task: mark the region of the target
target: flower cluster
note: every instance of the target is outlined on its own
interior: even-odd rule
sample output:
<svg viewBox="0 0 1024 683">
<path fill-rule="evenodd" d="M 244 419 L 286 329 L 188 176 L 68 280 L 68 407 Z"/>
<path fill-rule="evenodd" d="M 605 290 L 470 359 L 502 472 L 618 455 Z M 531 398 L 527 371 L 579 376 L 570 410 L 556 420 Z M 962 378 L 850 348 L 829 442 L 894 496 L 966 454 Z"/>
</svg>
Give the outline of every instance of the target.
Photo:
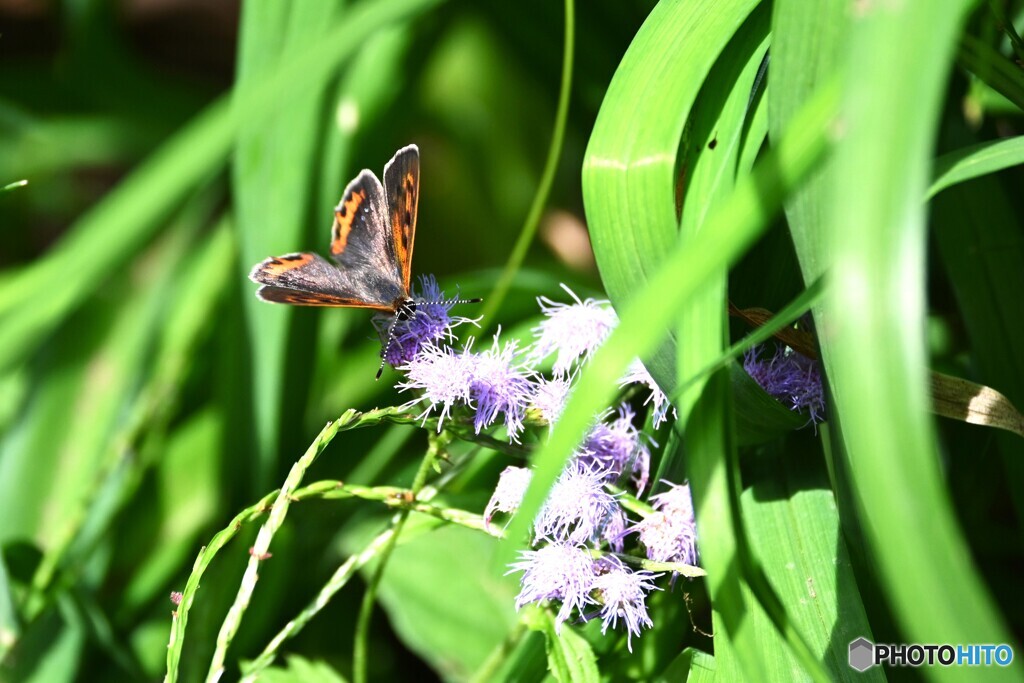
<svg viewBox="0 0 1024 683">
<path fill-rule="evenodd" d="M 825 420 L 825 404 L 819 363 L 787 347 L 777 348 L 775 353 L 766 359 L 761 347 L 754 347 L 745 354 L 743 366 L 746 372 L 769 394 L 793 410 L 807 413 L 814 424 Z"/>
<path fill-rule="evenodd" d="M 579 448 L 555 484 L 533 525 L 534 543 L 510 569 L 523 572 L 516 608 L 539 601 L 558 602 L 557 625 L 572 618 L 585 621 L 599 614 L 605 630 L 624 624 L 629 639 L 652 625 L 645 603 L 658 575 L 626 566 L 614 553 L 622 553 L 630 535 L 650 560 L 696 562 L 692 505 L 682 513 L 673 501 L 680 486 L 652 498 L 655 510 L 640 522 L 629 518 L 620 497 L 642 495 L 649 485 L 652 440 L 638 429 L 635 408 L 625 403 L 598 415 Z M 394 337 L 386 359 L 406 374 L 397 387 L 417 394 L 405 406 L 419 406 L 421 419 L 436 418 L 439 428 L 458 414 L 478 432 L 502 424 L 510 440 L 518 442 L 528 424 L 554 424 L 559 418 L 579 370 L 616 327 L 618 319 L 608 301 L 580 298 L 567 288 L 573 303 L 561 303 L 545 298 L 537 300 L 545 319 L 533 330 L 534 339 L 522 346 L 516 341 L 499 341 L 500 330 L 487 350 L 477 351 L 472 342 L 457 350 L 450 345 L 453 326 L 467 320 L 454 318 L 435 281 L 424 279 L 413 315 L 394 322 Z M 489 526 L 496 514 L 514 515 L 531 480 L 530 469 L 510 466 L 503 471 L 483 517 Z M 670 401 L 638 359 L 619 383 L 622 387 L 633 384 L 646 388 L 651 421 L 657 428 L 672 412 Z M 655 521 L 663 518 L 661 537 L 654 537 Z M 553 358 L 549 376 L 544 374 L 544 364 Z"/>
</svg>

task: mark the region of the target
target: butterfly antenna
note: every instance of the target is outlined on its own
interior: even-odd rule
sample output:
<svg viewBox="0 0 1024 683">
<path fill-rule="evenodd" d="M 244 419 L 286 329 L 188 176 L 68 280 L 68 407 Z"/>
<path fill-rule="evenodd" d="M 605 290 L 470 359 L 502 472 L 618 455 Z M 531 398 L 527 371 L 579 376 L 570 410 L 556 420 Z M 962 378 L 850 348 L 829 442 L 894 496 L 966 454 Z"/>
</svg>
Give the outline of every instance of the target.
<svg viewBox="0 0 1024 683">
<path fill-rule="evenodd" d="M 460 299 L 456 298 L 439 302 L 442 305 L 471 304 L 476 303 L 480 303 L 484 300 L 482 298 Z"/>
</svg>

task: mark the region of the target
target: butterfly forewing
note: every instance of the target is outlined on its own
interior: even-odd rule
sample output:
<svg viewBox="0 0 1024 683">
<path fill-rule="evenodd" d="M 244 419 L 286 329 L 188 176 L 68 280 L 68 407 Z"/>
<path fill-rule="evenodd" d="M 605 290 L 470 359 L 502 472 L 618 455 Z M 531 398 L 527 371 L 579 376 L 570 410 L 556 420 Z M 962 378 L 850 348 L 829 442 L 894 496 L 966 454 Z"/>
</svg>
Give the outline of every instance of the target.
<svg viewBox="0 0 1024 683">
<path fill-rule="evenodd" d="M 305 252 L 269 258 L 256 265 L 250 274 L 250 279 L 263 285 L 256 294 L 262 299 L 273 302 L 317 306 L 347 306 L 371 308 L 384 310 L 391 309 L 396 295 L 394 286 L 381 285 L 375 277 L 344 271 L 316 254 Z"/>
<path fill-rule="evenodd" d="M 404 288 L 409 291 L 411 276 L 411 265 L 414 243 L 418 204 L 420 170 L 419 151 L 415 145 L 409 145 L 399 150 L 385 167 L 384 174 L 384 186 L 392 239 L 400 268 Z"/>
<path fill-rule="evenodd" d="M 363 170 L 347 187 L 335 211 L 330 248 L 330 254 L 343 271 L 369 277 L 374 280 L 391 282 L 395 297 L 402 294 L 403 284 L 400 264 L 387 221 L 387 210 L 384 189 L 376 176 L 370 170 Z"/>
</svg>

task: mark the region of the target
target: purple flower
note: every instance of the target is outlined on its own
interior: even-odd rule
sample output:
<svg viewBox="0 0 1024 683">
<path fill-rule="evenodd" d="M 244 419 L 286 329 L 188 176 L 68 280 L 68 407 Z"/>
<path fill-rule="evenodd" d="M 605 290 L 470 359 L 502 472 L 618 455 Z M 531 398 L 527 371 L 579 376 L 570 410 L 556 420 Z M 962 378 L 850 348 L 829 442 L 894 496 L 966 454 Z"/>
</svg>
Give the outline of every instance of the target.
<svg viewBox="0 0 1024 683">
<path fill-rule="evenodd" d="M 601 538 L 607 525 L 611 524 L 617 515 L 621 515 L 621 510 L 615 498 L 605 490 L 603 484 L 607 477 L 607 473 L 574 460 L 566 468 L 556 482 L 534 524 L 536 537 L 557 540 L 564 540 L 574 543 L 583 543 Z"/>
<path fill-rule="evenodd" d="M 524 365 L 517 362 L 516 357 L 517 343 L 514 341 L 501 345 L 496 334 L 491 348 L 481 353 L 472 353 L 468 347 L 464 353 L 470 371 L 469 394 L 471 405 L 475 408 L 474 427 L 477 433 L 497 420 L 499 415 L 503 415 L 509 438 L 518 443 L 518 434 L 522 432 L 526 409 L 534 392 L 533 372 Z"/>
<path fill-rule="evenodd" d="M 581 301 L 578 296 L 563 284 L 562 288 L 575 300 L 575 304 L 566 304 L 553 301 L 541 296 L 538 301 L 542 311 L 547 317 L 534 331 L 537 337 L 529 355 L 531 362 L 538 362 L 557 352 L 553 370 L 556 375 L 563 376 L 569 373 L 574 363 L 581 358 L 586 359 L 608 336 L 618 323 L 617 316 L 607 300 L 588 299 Z"/>
<path fill-rule="evenodd" d="M 555 542 L 536 550 L 520 551 L 520 561 L 511 564 L 509 573 L 522 570 L 521 590 L 516 599 L 517 611 L 525 604 L 547 600 L 560 600 L 562 604 L 556 616 L 556 631 L 568 619 L 574 609 L 581 612 L 587 604 L 596 604 L 590 594 L 595 578 L 594 562 L 586 550 L 579 546 Z"/>
<path fill-rule="evenodd" d="M 652 419 L 654 427 L 657 428 L 667 419 L 670 409 L 674 418 L 676 414 L 675 409 L 668 400 L 667 396 L 654 380 L 647 369 L 639 359 L 635 359 L 628 369 L 625 375 L 619 382 L 620 387 L 635 383 L 646 385 L 650 393 L 644 404 L 653 403 Z"/>
<path fill-rule="evenodd" d="M 420 416 L 424 419 L 439 407 L 438 432 L 445 418 L 449 417 L 454 406 L 468 402 L 470 395 L 471 368 L 463 354 L 457 354 L 449 347 L 438 347 L 431 343 L 421 346 L 420 352 L 400 369 L 406 371 L 406 381 L 397 384 L 400 390 L 418 389 L 424 391 L 423 395 L 407 403 L 406 408 L 425 401 L 429 404 Z"/>
<path fill-rule="evenodd" d="M 649 559 L 661 562 L 678 562 L 694 566 L 697 560 L 695 519 L 689 485 L 672 485 L 669 491 L 652 497 L 651 501 L 655 510 L 630 530 L 639 532 L 639 537 Z"/>
<path fill-rule="evenodd" d="M 577 458 L 580 462 L 606 473 L 606 481 L 614 482 L 624 473 L 631 474 L 634 483 L 641 494 L 646 487 L 649 475 L 650 453 L 640 433 L 632 424 L 634 413 L 627 403 L 619 407 L 619 416 L 610 423 L 602 422 L 594 426 L 588 434 L 577 454 Z"/>
<path fill-rule="evenodd" d="M 390 346 L 386 347 L 385 361 L 394 367 L 410 362 L 425 344 L 453 338 L 452 329 L 460 324 L 474 321 L 464 317 L 449 315 L 456 299 L 446 299 L 444 294 L 433 275 L 422 275 L 420 279 L 420 291 L 412 290 L 411 297 L 416 302 L 413 313 L 404 318 L 381 314 L 374 316 L 374 323 L 385 344 L 389 327 L 394 324 Z"/>
<path fill-rule="evenodd" d="M 669 490 L 651 497 L 651 502 L 654 508 L 677 516 L 685 520 L 692 526 L 695 516 L 691 492 L 689 484 L 675 484 L 662 480 L 660 480 L 670 486 Z"/>
<path fill-rule="evenodd" d="M 805 411 L 809 414 L 811 422 L 816 423 L 824 421 L 824 394 L 822 386 L 819 363 L 787 347 L 777 349 L 774 356 L 766 360 L 760 360 L 760 347 L 754 347 L 745 354 L 743 366 L 747 373 L 769 394 L 784 404 L 788 404 L 792 410 Z"/>
<path fill-rule="evenodd" d="M 653 625 L 647 611 L 645 601 L 647 593 L 652 590 L 660 590 L 651 581 L 661 575 L 644 570 L 632 571 L 615 558 L 602 558 L 601 568 L 606 569 L 593 580 L 593 587 L 601 604 L 602 634 L 610 627 L 616 628 L 621 617 L 627 629 L 627 644 L 631 653 L 631 636 L 640 634 L 641 627 L 649 628 Z"/>
<path fill-rule="evenodd" d="M 534 393 L 531 405 L 540 412 L 542 417 L 551 425 L 560 417 L 572 385 L 570 377 L 555 377 L 553 379 L 539 378 L 534 388 Z"/>
<path fill-rule="evenodd" d="M 489 529 L 489 524 L 495 512 L 513 513 L 518 509 L 527 488 L 532 478 L 532 471 L 527 468 L 508 466 L 500 474 L 498 483 L 493 494 L 484 511 L 485 524 Z"/>
</svg>

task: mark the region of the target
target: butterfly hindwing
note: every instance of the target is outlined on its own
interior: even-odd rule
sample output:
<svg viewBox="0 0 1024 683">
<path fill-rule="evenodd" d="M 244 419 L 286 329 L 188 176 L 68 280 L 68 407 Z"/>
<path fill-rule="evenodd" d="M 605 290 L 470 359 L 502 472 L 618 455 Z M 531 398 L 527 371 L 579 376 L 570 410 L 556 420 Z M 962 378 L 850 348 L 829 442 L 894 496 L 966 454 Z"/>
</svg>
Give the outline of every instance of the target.
<svg viewBox="0 0 1024 683">
<path fill-rule="evenodd" d="M 398 151 L 384 168 L 384 185 L 390 232 L 405 289 L 409 291 L 411 275 L 411 264 L 414 244 L 418 205 L 420 165 L 418 146 L 408 145 Z"/>
<path fill-rule="evenodd" d="M 272 302 L 314 306 L 334 306 L 357 307 L 390 310 L 398 294 L 396 287 L 373 274 L 343 270 L 314 253 L 304 252 L 269 258 L 256 265 L 250 274 L 250 279 L 262 285 L 257 294 L 261 299 Z"/>
</svg>

